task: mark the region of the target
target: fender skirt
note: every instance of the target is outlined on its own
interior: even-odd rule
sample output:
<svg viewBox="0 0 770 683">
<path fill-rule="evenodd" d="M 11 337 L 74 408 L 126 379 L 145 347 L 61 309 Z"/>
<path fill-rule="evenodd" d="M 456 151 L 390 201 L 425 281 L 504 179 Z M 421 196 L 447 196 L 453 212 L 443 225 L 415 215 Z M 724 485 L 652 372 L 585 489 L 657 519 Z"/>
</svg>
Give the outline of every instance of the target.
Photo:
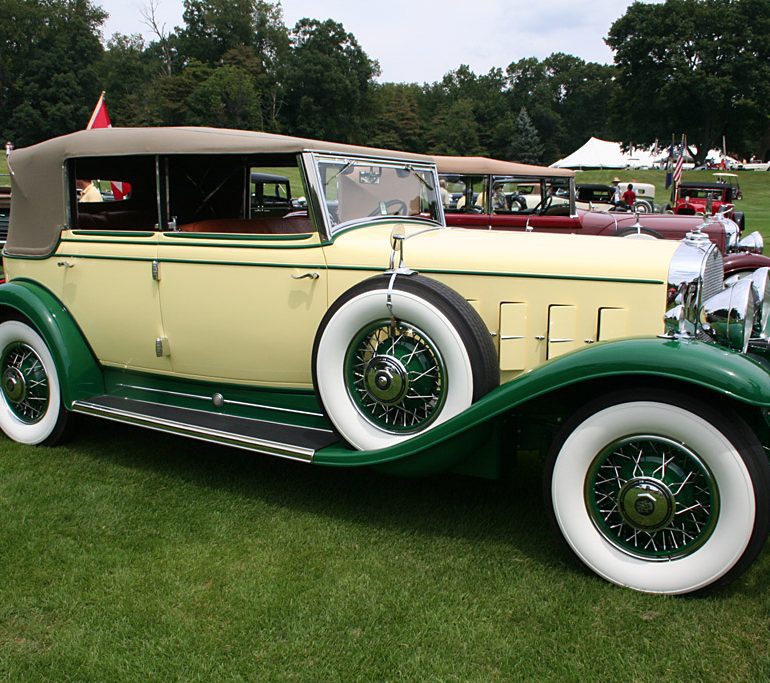
<svg viewBox="0 0 770 683">
<path fill-rule="evenodd" d="M 494 418 L 531 400 L 562 388 L 590 380 L 617 377 L 659 377 L 701 387 L 738 402 L 759 407 L 770 407 L 770 363 L 757 357 L 744 355 L 710 343 L 649 337 L 599 343 L 552 360 L 496 388 L 459 415 L 420 435 L 389 448 L 372 451 L 354 451 L 338 446 L 330 446 L 316 453 L 313 463 L 331 466 L 347 466 L 384 465 L 401 461 L 396 469 L 401 473 L 429 473 L 449 469 L 485 445 L 491 429 L 487 423 Z"/>
<path fill-rule="evenodd" d="M 102 372 L 94 355 L 80 330 L 63 304 L 45 288 L 29 281 L 21 280 L 14 281 L 0 285 L 0 312 L 4 309 L 12 309 L 31 322 L 43 338 L 53 357 L 59 377 L 65 407 L 70 408 L 73 401 L 104 393 L 104 384 Z"/>
</svg>

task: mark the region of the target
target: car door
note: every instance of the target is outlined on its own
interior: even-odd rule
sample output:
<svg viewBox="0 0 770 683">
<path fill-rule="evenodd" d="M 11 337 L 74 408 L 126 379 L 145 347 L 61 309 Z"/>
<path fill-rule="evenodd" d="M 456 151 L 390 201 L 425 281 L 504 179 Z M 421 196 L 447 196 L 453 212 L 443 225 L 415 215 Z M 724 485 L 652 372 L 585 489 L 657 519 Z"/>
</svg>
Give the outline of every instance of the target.
<svg viewBox="0 0 770 683">
<path fill-rule="evenodd" d="M 192 233 L 182 231 L 160 235 L 158 256 L 161 309 L 167 339 L 165 348 L 174 374 L 194 378 L 306 389 L 312 385 L 311 359 L 314 336 L 327 307 L 327 287 L 326 266 L 319 238 L 315 231 L 295 234 Z"/>
</svg>

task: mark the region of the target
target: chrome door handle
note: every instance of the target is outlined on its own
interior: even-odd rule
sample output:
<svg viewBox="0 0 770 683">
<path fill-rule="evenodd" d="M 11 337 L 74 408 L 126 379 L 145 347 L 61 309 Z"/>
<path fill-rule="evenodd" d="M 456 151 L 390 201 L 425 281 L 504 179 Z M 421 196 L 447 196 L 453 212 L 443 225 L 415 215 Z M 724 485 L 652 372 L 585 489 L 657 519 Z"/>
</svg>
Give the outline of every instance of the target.
<svg viewBox="0 0 770 683">
<path fill-rule="evenodd" d="M 57 267 L 72 268 L 76 265 L 75 264 L 67 261 L 61 261 L 57 262 Z"/>
<path fill-rule="evenodd" d="M 303 279 L 308 279 L 315 280 L 319 278 L 320 276 L 318 272 L 309 272 L 299 275 L 292 275 L 291 277 L 296 280 Z"/>
</svg>

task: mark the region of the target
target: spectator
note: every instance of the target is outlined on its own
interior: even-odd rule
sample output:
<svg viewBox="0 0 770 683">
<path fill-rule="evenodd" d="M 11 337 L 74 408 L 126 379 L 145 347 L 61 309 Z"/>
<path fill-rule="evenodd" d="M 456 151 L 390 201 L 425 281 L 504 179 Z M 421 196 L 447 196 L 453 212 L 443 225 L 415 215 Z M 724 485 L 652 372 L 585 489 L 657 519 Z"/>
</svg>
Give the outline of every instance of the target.
<svg viewBox="0 0 770 683">
<path fill-rule="evenodd" d="M 5 146 L 6 157 L 9 157 L 14 147 L 13 143 L 10 141 L 6 141 Z"/>
<path fill-rule="evenodd" d="M 633 184 L 629 183 L 626 190 L 622 195 L 622 201 L 630 208 L 634 206 L 636 199 L 636 194 L 633 189 Z"/>
<path fill-rule="evenodd" d="M 102 202 L 103 200 L 102 196 L 98 188 L 93 183 L 91 180 L 84 180 L 78 179 L 76 181 L 76 185 L 79 195 L 78 201 L 83 203 Z"/>
<path fill-rule="evenodd" d="M 613 192 L 613 196 L 612 201 L 615 206 L 618 206 L 621 202 L 621 194 L 619 186 L 620 179 L 618 177 L 614 177 L 612 181 Z"/>
</svg>

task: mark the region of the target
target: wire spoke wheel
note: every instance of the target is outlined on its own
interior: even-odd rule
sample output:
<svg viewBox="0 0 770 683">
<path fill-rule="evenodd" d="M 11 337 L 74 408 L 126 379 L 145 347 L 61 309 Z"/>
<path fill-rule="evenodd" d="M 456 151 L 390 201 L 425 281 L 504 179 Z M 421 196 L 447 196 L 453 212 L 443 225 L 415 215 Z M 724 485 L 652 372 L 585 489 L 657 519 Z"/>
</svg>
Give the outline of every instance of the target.
<svg viewBox="0 0 770 683">
<path fill-rule="evenodd" d="M 382 319 L 369 324 L 356 335 L 347 349 L 345 361 L 346 384 L 353 402 L 364 417 L 381 430 L 397 433 L 407 433 L 419 430 L 431 423 L 439 413 L 445 400 L 447 380 L 445 366 L 437 347 L 421 329 L 403 322 Z"/>
<path fill-rule="evenodd" d="M 0 381 L 3 396 L 12 413 L 24 424 L 34 424 L 40 421 L 47 412 L 50 399 L 49 379 L 42 361 L 36 352 L 28 344 L 17 342 L 8 346 L 3 353 L 0 363 L 1 376 Z"/>
<path fill-rule="evenodd" d="M 610 444 L 596 457 L 586 477 L 585 494 L 587 508 L 593 522 L 602 535 L 622 551 L 645 560 L 671 560 L 687 556 L 699 548 L 710 537 L 719 514 L 719 498 L 718 487 L 710 471 L 696 454 L 681 444 L 660 436 L 641 435 L 621 439 Z"/>
</svg>

